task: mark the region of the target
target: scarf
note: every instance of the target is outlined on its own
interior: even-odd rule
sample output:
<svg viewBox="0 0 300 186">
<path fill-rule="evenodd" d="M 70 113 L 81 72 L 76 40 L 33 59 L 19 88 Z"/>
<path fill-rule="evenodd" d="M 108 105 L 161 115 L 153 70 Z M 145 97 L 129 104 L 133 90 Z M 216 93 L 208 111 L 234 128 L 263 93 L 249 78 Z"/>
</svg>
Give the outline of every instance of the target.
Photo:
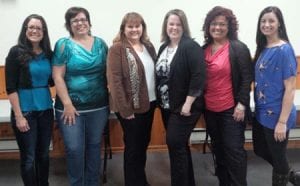
<svg viewBox="0 0 300 186">
<path fill-rule="evenodd" d="M 129 69 L 130 81 L 131 85 L 131 89 L 133 97 L 133 105 L 134 109 L 136 109 L 140 108 L 139 97 L 139 92 L 140 82 L 138 74 L 138 67 L 136 61 L 136 60 L 133 54 L 131 53 L 129 48 L 126 48 L 126 55 L 128 63 Z"/>
</svg>

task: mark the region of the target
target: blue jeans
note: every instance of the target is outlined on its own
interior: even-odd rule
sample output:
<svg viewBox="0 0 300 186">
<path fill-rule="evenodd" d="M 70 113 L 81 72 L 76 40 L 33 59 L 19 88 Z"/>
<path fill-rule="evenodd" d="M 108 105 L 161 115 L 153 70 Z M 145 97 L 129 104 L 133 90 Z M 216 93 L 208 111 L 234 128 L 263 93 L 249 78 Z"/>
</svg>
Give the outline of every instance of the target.
<svg viewBox="0 0 300 186">
<path fill-rule="evenodd" d="M 215 156 L 216 160 L 216 176 L 218 177 L 220 186 L 247 186 L 246 174 L 247 176 L 247 153 L 244 148 L 245 138 L 244 132 L 245 132 L 246 122 L 238 122 L 234 120 L 233 116 L 234 109 L 232 108 L 221 112 L 214 112 L 206 110 L 204 116 L 206 123 L 206 127 L 207 131 L 211 138 L 212 151 Z"/>
<path fill-rule="evenodd" d="M 65 147 L 67 163 L 67 169 L 69 180 L 71 186 L 98 186 L 101 184 L 100 179 L 101 157 L 101 143 L 103 131 L 108 119 L 109 111 L 108 107 L 104 107 L 103 109 L 89 112 L 80 113 L 80 116 L 76 116 L 76 120 L 75 124 L 70 126 L 64 123 L 63 119 L 61 118 L 62 112 L 57 111 L 55 112 L 59 127 L 63 137 Z"/>
<path fill-rule="evenodd" d="M 16 126 L 16 122 L 15 117 L 12 111 L 11 116 L 12 127 L 14 131 L 19 148 L 20 152 L 21 166 L 21 173 L 23 182 L 25 186 L 48 186 L 49 168 L 49 147 L 51 139 L 53 122 L 54 122 L 53 109 L 43 111 L 39 111 L 23 112 L 23 115 L 26 119 L 29 125 L 30 129 L 26 132 L 20 132 Z"/>
</svg>

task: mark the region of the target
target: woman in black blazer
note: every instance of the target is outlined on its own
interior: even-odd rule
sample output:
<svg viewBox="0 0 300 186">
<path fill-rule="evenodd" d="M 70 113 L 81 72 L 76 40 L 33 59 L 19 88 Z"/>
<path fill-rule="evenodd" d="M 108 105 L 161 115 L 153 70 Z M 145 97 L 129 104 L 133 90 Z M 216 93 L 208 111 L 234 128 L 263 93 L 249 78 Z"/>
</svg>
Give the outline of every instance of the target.
<svg viewBox="0 0 300 186">
<path fill-rule="evenodd" d="M 188 142 L 190 135 L 200 116 L 202 111 L 203 102 L 202 98 L 205 79 L 205 66 L 203 52 L 200 46 L 196 42 L 191 39 L 190 32 L 186 16 L 182 10 L 175 9 L 168 12 L 164 19 L 162 33 L 162 45 L 159 50 L 156 66 L 157 94 L 166 131 L 166 139 L 169 151 L 171 170 L 171 186 L 191 186 L 195 185 L 192 161 Z"/>
<path fill-rule="evenodd" d="M 230 9 L 220 6 L 216 6 L 207 13 L 203 27 L 205 43 L 203 47 L 204 51 L 205 60 L 207 68 L 207 76 L 204 96 L 205 104 L 204 118 L 206 123 L 206 129 L 210 137 L 211 141 L 212 152 L 215 157 L 215 173 L 219 181 L 219 185 L 247 186 L 247 153 L 244 148 L 245 138 L 245 130 L 247 121 L 251 114 L 249 105 L 250 101 L 251 82 L 253 81 L 253 70 L 250 52 L 246 44 L 238 40 L 238 23 L 236 17 Z"/>
</svg>

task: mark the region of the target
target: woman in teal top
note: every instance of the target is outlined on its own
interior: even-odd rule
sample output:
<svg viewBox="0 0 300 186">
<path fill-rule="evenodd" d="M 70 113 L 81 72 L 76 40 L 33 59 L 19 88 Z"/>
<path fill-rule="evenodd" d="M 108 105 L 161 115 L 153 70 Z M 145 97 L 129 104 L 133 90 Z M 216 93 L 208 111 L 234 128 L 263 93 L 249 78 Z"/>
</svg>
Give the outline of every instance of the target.
<svg viewBox="0 0 300 186">
<path fill-rule="evenodd" d="M 105 74 L 106 62 L 106 57 L 107 49 L 106 45 L 103 40 L 97 37 L 95 37 L 90 51 L 83 47 L 82 45 L 71 38 L 63 38 L 56 42 L 55 54 L 53 60 L 53 65 L 59 67 L 64 66 L 67 70 L 64 77 L 65 82 L 68 90 L 69 96 L 72 101 L 73 106 L 76 107 L 77 111 L 91 110 L 100 108 L 101 107 L 107 106 L 108 102 L 107 98 L 106 79 L 102 74 Z M 61 111 L 64 109 L 63 104 L 58 95 L 56 102 L 55 108 Z M 63 50 L 59 49 L 63 48 Z"/>
<path fill-rule="evenodd" d="M 52 54 L 46 22 L 40 15 L 32 14 L 25 19 L 22 26 L 17 45 L 11 48 L 7 57 L 5 67 L 6 90 L 12 107 L 11 118 L 12 127 L 14 131 L 20 152 L 21 173 L 23 182 L 25 186 L 48 186 L 49 164 L 49 149 L 52 133 L 52 128 L 54 119 L 53 115 L 52 102 L 49 86 L 53 86 L 53 82 L 51 76 L 51 66 L 50 62 Z"/>
<path fill-rule="evenodd" d="M 91 36 L 90 31 L 91 25 L 89 13 L 86 9 L 79 7 L 71 7 L 65 14 L 66 27 L 72 37 L 63 38 L 58 40 L 55 46 L 53 61 L 53 78 L 55 82 L 57 93 L 55 108 L 56 118 L 63 137 L 67 159 L 69 181 L 72 186 L 78 185 L 99 186 L 100 182 L 100 171 L 101 157 L 100 150 L 102 134 L 109 115 L 106 76 L 106 65 L 107 45 L 103 40 L 97 37 Z"/>
</svg>

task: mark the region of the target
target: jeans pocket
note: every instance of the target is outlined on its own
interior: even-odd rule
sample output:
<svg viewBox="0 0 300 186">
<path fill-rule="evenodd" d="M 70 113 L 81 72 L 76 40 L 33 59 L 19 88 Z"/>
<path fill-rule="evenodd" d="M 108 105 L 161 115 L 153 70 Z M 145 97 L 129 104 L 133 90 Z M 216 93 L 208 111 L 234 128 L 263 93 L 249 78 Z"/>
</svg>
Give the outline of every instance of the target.
<svg viewBox="0 0 300 186">
<path fill-rule="evenodd" d="M 23 117 L 29 117 L 32 113 L 32 111 L 24 111 L 26 112 L 22 112 Z"/>
<path fill-rule="evenodd" d="M 33 119 L 35 116 L 33 111 L 25 111 L 27 112 L 22 112 L 23 117 L 27 119 L 25 120 L 29 120 L 28 121 Z"/>
</svg>

